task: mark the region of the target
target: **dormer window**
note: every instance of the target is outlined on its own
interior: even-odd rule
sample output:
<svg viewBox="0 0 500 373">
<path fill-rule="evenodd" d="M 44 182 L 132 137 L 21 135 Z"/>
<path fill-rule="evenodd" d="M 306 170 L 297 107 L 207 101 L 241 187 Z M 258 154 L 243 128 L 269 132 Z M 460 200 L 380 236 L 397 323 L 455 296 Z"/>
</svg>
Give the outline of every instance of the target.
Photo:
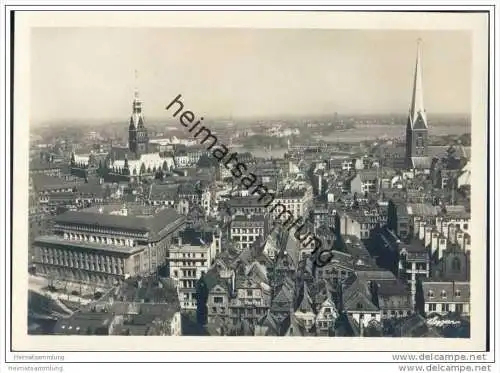
<svg viewBox="0 0 500 373">
<path fill-rule="evenodd" d="M 431 289 L 429 292 L 428 290 L 428 296 L 429 298 L 433 298 L 434 297 L 434 293 Z"/>
<path fill-rule="evenodd" d="M 363 305 L 361 303 L 357 303 L 357 309 L 363 309 Z"/>
<path fill-rule="evenodd" d="M 461 294 L 460 290 L 455 290 L 455 297 L 460 297 L 461 295 Z"/>
<path fill-rule="evenodd" d="M 445 290 L 441 291 L 441 296 L 442 298 L 446 298 L 447 296 L 447 294 Z"/>
</svg>

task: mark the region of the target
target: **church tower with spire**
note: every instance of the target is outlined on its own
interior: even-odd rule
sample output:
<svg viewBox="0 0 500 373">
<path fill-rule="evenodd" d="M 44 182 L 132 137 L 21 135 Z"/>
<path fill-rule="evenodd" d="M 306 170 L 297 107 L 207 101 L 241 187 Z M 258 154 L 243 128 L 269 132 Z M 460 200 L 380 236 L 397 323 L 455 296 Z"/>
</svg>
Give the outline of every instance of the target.
<svg viewBox="0 0 500 373">
<path fill-rule="evenodd" d="M 142 109 L 142 102 L 139 98 L 138 91 L 136 87 L 134 94 L 134 98 L 132 108 L 132 114 L 130 118 L 129 127 L 129 150 L 137 155 L 143 154 L 148 152 L 148 145 L 149 141 L 147 128 L 145 127 Z M 137 79 L 137 73 L 136 76 Z"/>
<path fill-rule="evenodd" d="M 417 54 L 414 75 L 412 96 L 406 130 L 406 164 L 408 168 L 415 168 L 422 161 L 427 159 L 428 155 L 428 126 L 426 113 L 423 100 L 423 87 L 421 57 L 421 41 L 419 38 L 417 45 Z"/>
</svg>

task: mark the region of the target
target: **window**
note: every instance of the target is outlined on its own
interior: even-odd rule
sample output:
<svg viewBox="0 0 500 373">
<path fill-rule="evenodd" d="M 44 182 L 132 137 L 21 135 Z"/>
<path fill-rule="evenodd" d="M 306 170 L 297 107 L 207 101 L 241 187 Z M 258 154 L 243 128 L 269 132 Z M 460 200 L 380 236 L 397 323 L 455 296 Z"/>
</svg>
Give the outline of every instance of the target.
<svg viewBox="0 0 500 373">
<path fill-rule="evenodd" d="M 461 295 L 461 294 L 460 290 L 455 290 L 455 297 L 460 297 Z"/>
<path fill-rule="evenodd" d="M 247 296 L 252 297 L 253 295 L 253 291 L 251 290 L 247 290 Z"/>
<path fill-rule="evenodd" d="M 450 306 L 449 304 L 445 303 L 446 304 L 442 304 L 442 308 L 444 312 L 449 312 L 450 310 L 449 306 Z"/>
<path fill-rule="evenodd" d="M 464 224 L 463 227 L 464 230 L 468 230 L 468 224 Z"/>
<path fill-rule="evenodd" d="M 221 297 L 215 297 L 213 298 L 214 302 L 215 303 L 223 303 L 223 298 Z"/>
<path fill-rule="evenodd" d="M 361 303 L 357 303 L 357 309 L 363 309 L 363 305 Z"/>
<path fill-rule="evenodd" d="M 446 298 L 447 296 L 447 294 L 445 290 L 442 290 L 441 292 L 441 296 L 442 298 Z"/>
<path fill-rule="evenodd" d="M 437 308 L 435 303 L 430 303 L 429 306 L 429 310 L 430 312 L 435 311 L 436 311 Z"/>
</svg>

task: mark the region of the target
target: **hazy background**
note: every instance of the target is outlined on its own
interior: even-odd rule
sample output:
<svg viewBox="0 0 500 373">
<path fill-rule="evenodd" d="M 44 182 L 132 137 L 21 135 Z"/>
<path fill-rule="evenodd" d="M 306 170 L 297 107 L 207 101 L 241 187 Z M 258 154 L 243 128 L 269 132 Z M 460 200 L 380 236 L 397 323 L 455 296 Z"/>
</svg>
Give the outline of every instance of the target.
<svg viewBox="0 0 500 373">
<path fill-rule="evenodd" d="M 371 114 L 406 113 L 409 107 L 416 54 L 416 39 L 422 38 L 424 97 L 426 109 L 430 114 L 468 114 L 470 110 L 472 48 L 470 34 L 462 31 L 383 31 L 280 29 L 196 29 L 120 28 L 33 28 L 31 36 L 31 125 L 54 120 L 77 119 L 105 119 L 128 118 L 135 84 L 134 70 L 138 71 L 137 85 L 144 103 L 145 115 L 151 119 L 171 116 L 163 109 L 179 92 L 183 95 L 186 108 L 205 118 L 226 117 L 267 117 L 342 114 Z"/>
</svg>

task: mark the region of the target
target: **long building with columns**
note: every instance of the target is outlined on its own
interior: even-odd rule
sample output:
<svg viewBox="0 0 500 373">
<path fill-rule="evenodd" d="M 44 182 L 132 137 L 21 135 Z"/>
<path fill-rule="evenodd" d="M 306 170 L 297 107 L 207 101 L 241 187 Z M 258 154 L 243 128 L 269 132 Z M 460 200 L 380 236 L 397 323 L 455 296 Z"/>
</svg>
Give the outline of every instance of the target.
<svg viewBox="0 0 500 373">
<path fill-rule="evenodd" d="M 35 258 L 34 263 L 38 274 L 69 282 L 106 288 L 120 282 L 129 276 L 146 275 L 154 273 L 165 264 L 172 238 L 184 227 L 185 218 L 172 209 L 137 205 L 107 205 L 94 207 L 78 211 L 67 211 L 56 218 L 52 235 L 40 236 L 35 241 Z"/>
</svg>

